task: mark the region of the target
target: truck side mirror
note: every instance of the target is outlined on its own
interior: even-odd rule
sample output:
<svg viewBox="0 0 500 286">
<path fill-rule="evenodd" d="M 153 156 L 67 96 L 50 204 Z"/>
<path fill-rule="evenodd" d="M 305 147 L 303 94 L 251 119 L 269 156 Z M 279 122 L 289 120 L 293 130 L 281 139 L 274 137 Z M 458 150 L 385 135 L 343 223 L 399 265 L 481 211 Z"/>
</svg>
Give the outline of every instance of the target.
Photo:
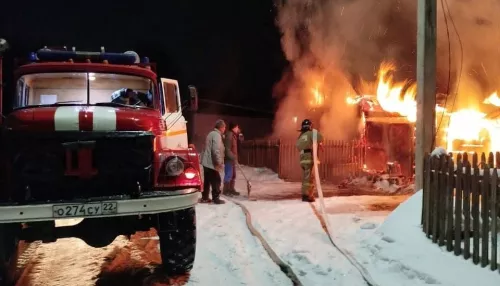
<svg viewBox="0 0 500 286">
<path fill-rule="evenodd" d="M 191 86 L 188 86 L 190 98 L 190 109 L 192 112 L 196 112 L 198 109 L 198 95 L 197 90 L 195 86 L 189 85 Z"/>
</svg>

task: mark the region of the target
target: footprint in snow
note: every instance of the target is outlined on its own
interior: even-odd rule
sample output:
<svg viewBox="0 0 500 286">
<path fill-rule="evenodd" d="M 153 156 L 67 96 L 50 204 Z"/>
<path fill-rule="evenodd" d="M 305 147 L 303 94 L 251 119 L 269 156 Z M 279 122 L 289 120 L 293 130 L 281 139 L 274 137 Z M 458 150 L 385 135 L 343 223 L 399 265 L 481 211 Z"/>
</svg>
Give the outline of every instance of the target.
<svg viewBox="0 0 500 286">
<path fill-rule="evenodd" d="M 366 229 L 364 230 L 371 229 L 375 229 L 377 225 L 375 223 L 367 222 L 369 223 L 365 223 L 359 227 L 362 229 Z"/>
<path fill-rule="evenodd" d="M 387 236 L 383 236 L 382 239 L 382 240 L 386 242 L 391 243 L 395 242 L 396 241 L 392 238 Z"/>
</svg>

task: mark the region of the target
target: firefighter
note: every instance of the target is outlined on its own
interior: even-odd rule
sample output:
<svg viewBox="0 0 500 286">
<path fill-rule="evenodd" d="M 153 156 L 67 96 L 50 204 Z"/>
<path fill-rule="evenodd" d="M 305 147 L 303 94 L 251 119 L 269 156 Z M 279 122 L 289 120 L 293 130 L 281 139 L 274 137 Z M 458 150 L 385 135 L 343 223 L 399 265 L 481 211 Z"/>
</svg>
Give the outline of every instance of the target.
<svg viewBox="0 0 500 286">
<path fill-rule="evenodd" d="M 112 93 L 111 99 L 113 103 L 117 103 L 129 105 L 134 105 L 145 106 L 152 107 L 152 96 L 149 92 L 147 93 L 138 92 L 128 88 L 123 88 Z"/>
<path fill-rule="evenodd" d="M 302 201 L 307 202 L 314 202 L 314 176 L 313 169 L 314 165 L 313 150 L 313 141 L 312 122 L 308 119 L 304 119 L 301 125 L 300 134 L 296 142 L 296 146 L 300 153 L 300 165 L 302 169 L 302 184 L 301 188 L 302 194 Z M 321 134 L 317 131 L 317 137 L 318 147 L 322 148 L 323 139 Z"/>
</svg>

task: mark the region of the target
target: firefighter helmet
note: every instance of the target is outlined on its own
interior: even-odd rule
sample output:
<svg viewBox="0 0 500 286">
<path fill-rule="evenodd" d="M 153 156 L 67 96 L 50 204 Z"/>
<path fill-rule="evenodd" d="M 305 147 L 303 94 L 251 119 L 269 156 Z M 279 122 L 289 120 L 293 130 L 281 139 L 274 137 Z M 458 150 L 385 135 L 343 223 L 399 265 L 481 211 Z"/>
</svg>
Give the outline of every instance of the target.
<svg viewBox="0 0 500 286">
<path fill-rule="evenodd" d="M 299 131 L 303 131 L 302 132 L 311 130 L 312 126 L 312 122 L 308 119 L 304 119 L 306 120 L 303 120 L 301 126 L 301 130 Z"/>
</svg>

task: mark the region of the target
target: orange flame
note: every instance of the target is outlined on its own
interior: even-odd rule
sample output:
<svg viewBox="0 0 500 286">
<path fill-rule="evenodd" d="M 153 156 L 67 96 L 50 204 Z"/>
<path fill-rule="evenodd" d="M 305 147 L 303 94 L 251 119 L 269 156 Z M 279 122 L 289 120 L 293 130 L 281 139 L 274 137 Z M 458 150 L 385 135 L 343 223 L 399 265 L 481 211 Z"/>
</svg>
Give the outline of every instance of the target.
<svg viewBox="0 0 500 286">
<path fill-rule="evenodd" d="M 321 93 L 318 85 L 316 85 L 316 87 L 311 90 L 313 95 L 313 99 L 310 101 L 310 105 L 313 107 L 319 107 L 323 105 L 324 103 L 324 95 Z"/>
<path fill-rule="evenodd" d="M 500 99 L 497 94 L 497 92 L 495 92 L 493 93 L 483 101 L 483 103 L 488 104 L 494 105 L 495 106 L 500 107 Z"/>
<path fill-rule="evenodd" d="M 394 84 L 392 75 L 391 73 L 395 71 L 395 66 L 391 63 L 382 63 L 378 73 L 377 100 L 382 108 L 386 111 L 390 112 L 394 112 L 406 117 L 411 122 L 416 122 L 416 103 L 415 99 L 416 89 L 415 85 L 409 86 L 404 92 L 404 88 L 407 82 L 399 83 Z"/>
</svg>

